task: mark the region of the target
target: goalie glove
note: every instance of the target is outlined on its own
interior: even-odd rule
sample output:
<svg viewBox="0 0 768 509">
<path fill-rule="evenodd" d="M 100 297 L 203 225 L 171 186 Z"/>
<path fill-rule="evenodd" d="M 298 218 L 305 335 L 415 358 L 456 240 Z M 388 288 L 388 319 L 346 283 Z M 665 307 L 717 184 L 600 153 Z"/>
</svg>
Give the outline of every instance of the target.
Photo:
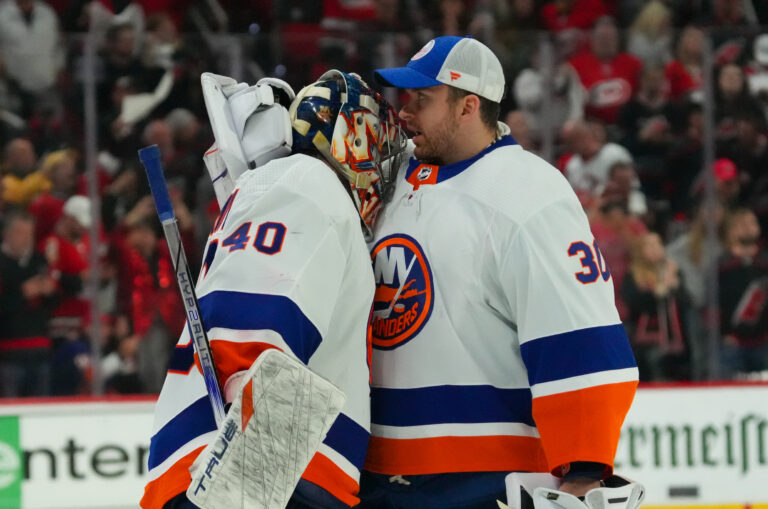
<svg viewBox="0 0 768 509">
<path fill-rule="evenodd" d="M 612 476 L 604 481 L 605 486 L 593 489 L 587 492 L 582 501 L 579 497 L 558 490 L 542 487 L 536 488 L 533 493 L 533 509 L 586 509 L 625 509 L 637 509 L 644 498 L 644 487 L 639 484 L 618 476 Z"/>
<path fill-rule="evenodd" d="M 556 489 L 559 485 L 559 480 L 548 474 L 528 474 L 512 473 L 507 480 L 508 505 L 497 503 L 501 509 L 637 509 L 644 498 L 645 490 L 643 486 L 626 478 L 614 475 L 603 481 L 603 486 L 588 491 L 584 497 L 578 497 Z"/>
<path fill-rule="evenodd" d="M 210 73 L 203 73 L 200 78 L 207 112 L 216 142 L 206 153 L 204 161 L 213 183 L 219 205 L 223 206 L 240 175 L 246 171 L 263 165 L 273 159 L 290 155 L 292 141 L 292 131 L 287 108 L 295 95 L 289 84 L 276 78 L 263 78 L 253 86 L 237 82 L 231 78 Z"/>
</svg>

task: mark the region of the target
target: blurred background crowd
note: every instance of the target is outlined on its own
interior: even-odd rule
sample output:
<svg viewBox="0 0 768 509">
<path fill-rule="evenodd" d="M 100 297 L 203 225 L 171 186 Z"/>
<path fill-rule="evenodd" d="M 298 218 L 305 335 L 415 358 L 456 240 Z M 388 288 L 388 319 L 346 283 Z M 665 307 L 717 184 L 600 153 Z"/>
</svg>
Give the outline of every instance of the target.
<svg viewBox="0 0 768 509">
<path fill-rule="evenodd" d="M 501 114 L 519 143 L 554 163 L 571 182 L 589 216 L 593 231 L 614 280 L 616 301 L 638 359 L 642 381 L 665 381 L 768 377 L 768 256 L 764 243 L 768 217 L 768 2 L 747 0 L 146 0 L 4 0 L 0 1 L 0 216 L 2 223 L 0 262 L 0 397 L 158 392 L 185 318 L 171 264 L 136 149 L 158 143 L 188 256 L 197 274 L 205 238 L 218 210 L 201 157 L 213 141 L 199 87 L 200 72 L 210 71 L 252 83 L 264 76 L 281 77 L 298 89 L 331 67 L 356 72 L 372 84 L 372 69 L 402 64 L 426 42 L 437 35 L 471 35 L 492 47 L 504 65 L 508 87 Z M 386 96 L 398 106 L 397 91 L 389 90 Z"/>
</svg>

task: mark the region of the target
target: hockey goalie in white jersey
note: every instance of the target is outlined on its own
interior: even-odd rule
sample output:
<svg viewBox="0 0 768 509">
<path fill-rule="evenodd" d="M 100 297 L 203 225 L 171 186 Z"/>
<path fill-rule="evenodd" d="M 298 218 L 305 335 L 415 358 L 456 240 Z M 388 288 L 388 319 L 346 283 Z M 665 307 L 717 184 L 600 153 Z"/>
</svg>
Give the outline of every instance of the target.
<svg viewBox="0 0 768 509">
<path fill-rule="evenodd" d="M 253 88 L 216 75 L 204 75 L 202 82 L 221 96 L 205 98 L 218 143 L 207 155 L 207 163 L 222 210 L 210 235 L 197 288 L 200 308 L 226 401 L 233 401 L 241 391 L 246 372 L 263 351 L 278 348 L 304 364 L 346 393 L 346 403 L 305 470 L 288 507 L 347 507 L 357 505 L 360 471 L 365 458 L 369 436 L 369 349 L 368 320 L 374 293 L 374 282 L 364 234 L 368 235 L 392 179 L 381 170 L 389 158 L 396 159 L 405 146 L 393 109 L 358 78 L 332 70 L 298 94 L 287 112 L 276 97 L 293 95 L 288 85 L 275 80 L 262 81 Z M 185 330 L 177 344 L 157 406 L 149 457 L 149 479 L 141 505 L 144 509 L 194 507 L 185 496 L 194 460 L 218 433 L 189 335 Z"/>
</svg>

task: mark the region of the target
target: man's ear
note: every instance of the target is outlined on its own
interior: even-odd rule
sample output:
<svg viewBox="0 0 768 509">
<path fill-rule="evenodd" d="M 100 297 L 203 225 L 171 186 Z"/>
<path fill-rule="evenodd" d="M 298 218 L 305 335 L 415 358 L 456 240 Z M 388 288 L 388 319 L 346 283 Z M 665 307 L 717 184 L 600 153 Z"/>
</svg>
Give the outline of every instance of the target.
<svg viewBox="0 0 768 509">
<path fill-rule="evenodd" d="M 473 94 L 469 94 L 461 98 L 461 109 L 460 114 L 462 118 L 469 120 L 474 116 L 479 114 L 480 107 L 481 103 L 479 97 Z"/>
</svg>

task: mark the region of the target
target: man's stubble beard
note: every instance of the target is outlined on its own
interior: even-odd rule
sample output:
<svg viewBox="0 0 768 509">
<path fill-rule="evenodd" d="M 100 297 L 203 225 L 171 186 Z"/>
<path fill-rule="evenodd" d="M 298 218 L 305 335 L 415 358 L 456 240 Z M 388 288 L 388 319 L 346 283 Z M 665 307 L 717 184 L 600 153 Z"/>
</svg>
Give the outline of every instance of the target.
<svg viewBox="0 0 768 509">
<path fill-rule="evenodd" d="M 428 137 L 427 143 L 415 148 L 414 154 L 420 162 L 439 166 L 444 165 L 444 161 L 454 143 L 454 138 L 457 132 L 459 123 L 457 117 L 451 117 L 449 113 L 435 130 L 433 134 Z"/>
</svg>

